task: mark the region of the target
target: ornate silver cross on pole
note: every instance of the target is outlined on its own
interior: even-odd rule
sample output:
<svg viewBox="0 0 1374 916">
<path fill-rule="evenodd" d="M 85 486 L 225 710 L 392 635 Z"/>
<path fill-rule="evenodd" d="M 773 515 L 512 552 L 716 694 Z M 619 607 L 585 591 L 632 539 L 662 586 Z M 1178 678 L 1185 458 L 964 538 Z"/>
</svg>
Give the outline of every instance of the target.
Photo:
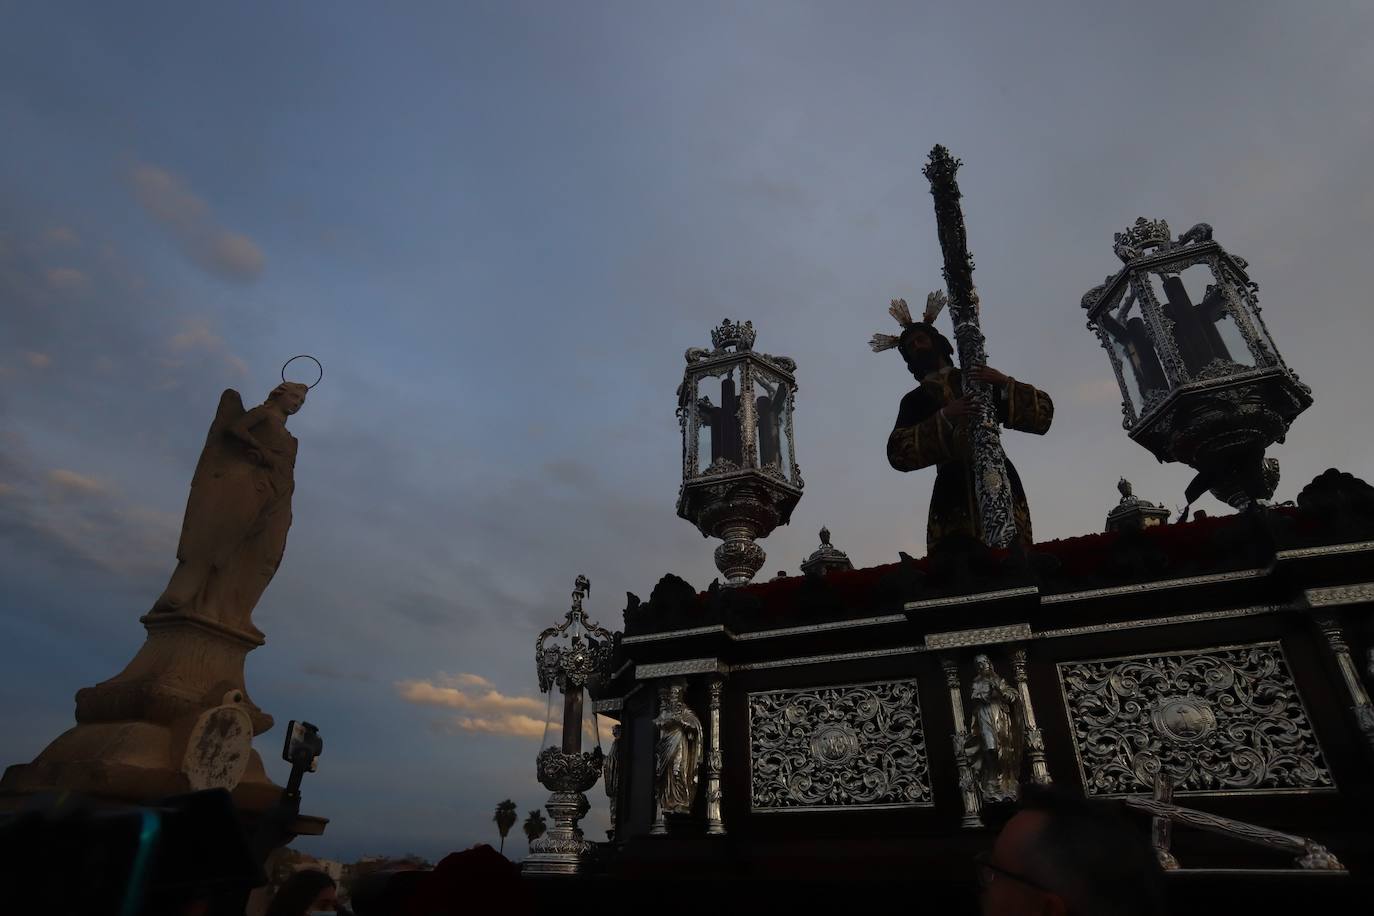
<svg viewBox="0 0 1374 916">
<path fill-rule="evenodd" d="M 939 240 L 943 254 L 943 270 L 965 392 L 973 397 L 974 410 L 970 417 L 974 486 L 979 508 L 983 540 L 989 547 L 1006 547 L 1012 543 L 1017 534 L 1013 511 L 1013 499 L 991 387 L 969 379 L 970 370 L 987 364 L 984 336 L 979 325 L 978 296 L 972 281 L 973 262 L 967 247 L 965 224 L 960 204 L 961 193 L 955 175 L 961 161 L 953 158 L 945 147 L 936 144 L 923 171 L 929 182 L 934 200 Z"/>
</svg>

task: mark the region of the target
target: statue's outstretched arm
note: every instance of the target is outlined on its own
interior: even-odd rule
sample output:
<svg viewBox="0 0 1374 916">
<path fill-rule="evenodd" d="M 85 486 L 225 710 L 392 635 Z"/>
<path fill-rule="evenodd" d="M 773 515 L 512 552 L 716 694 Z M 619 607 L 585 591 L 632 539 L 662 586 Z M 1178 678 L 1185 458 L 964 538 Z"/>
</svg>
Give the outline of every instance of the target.
<svg viewBox="0 0 1374 916">
<path fill-rule="evenodd" d="M 1040 435 L 1046 433 L 1051 426 L 1054 414 L 1054 404 L 1049 395 L 1031 385 L 1008 378 L 1006 384 L 1004 396 L 999 404 L 1005 413 L 1003 421 L 1008 428 Z"/>
</svg>

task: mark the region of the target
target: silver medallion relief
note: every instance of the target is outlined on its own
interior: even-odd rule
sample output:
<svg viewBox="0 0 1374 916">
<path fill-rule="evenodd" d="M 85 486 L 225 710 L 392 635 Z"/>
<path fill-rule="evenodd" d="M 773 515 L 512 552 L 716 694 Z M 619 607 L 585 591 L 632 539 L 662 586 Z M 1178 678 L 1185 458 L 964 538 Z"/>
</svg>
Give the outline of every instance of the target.
<svg viewBox="0 0 1374 916">
<path fill-rule="evenodd" d="M 755 812 L 921 806 L 932 804 L 926 747 L 922 727 L 915 680 L 754 693 L 749 694 L 751 758 L 751 807 Z"/>
<path fill-rule="evenodd" d="M 1058 672 L 1084 786 L 1091 795 L 1120 795 L 1148 792 L 1162 769 L 1181 793 L 1287 792 L 1334 789 L 1334 783 L 1279 644 L 1268 642 L 1178 653 L 1058 663 Z"/>
<path fill-rule="evenodd" d="M 1171 697 L 1155 702 L 1150 714 L 1150 720 L 1157 732 L 1167 740 L 1182 744 L 1189 744 L 1203 741 L 1216 731 L 1217 724 L 1216 717 L 1209 702 L 1197 697 Z"/>
</svg>

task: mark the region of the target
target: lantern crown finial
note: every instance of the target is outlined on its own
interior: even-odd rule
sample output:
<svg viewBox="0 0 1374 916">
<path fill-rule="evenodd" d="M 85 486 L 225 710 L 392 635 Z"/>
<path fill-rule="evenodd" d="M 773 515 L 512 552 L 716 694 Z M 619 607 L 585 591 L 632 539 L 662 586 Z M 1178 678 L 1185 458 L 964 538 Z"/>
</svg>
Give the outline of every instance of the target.
<svg viewBox="0 0 1374 916">
<path fill-rule="evenodd" d="M 1119 258 L 1125 263 L 1135 259 L 1149 249 L 1171 247 L 1172 237 L 1168 223 L 1164 220 L 1148 220 L 1143 217 L 1138 217 L 1133 225 L 1124 231 L 1114 234 L 1113 249 Z"/>
<path fill-rule="evenodd" d="M 578 689 L 593 680 L 608 673 L 610 661 L 614 650 L 615 634 L 588 619 L 583 603 L 591 590 L 589 580 L 583 575 L 577 575 L 571 597 L 571 606 L 563 623 L 543 630 L 536 641 L 536 664 L 541 692 L 547 692 L 556 684 L 560 690 Z M 567 639 L 568 645 L 550 644 L 550 640 Z"/>
<path fill-rule="evenodd" d="M 721 324 L 711 331 L 711 339 L 716 350 L 721 350 L 733 346 L 736 350 L 745 351 L 752 350 L 756 336 L 756 332 L 751 321 L 740 322 L 733 322 L 727 318 Z"/>
</svg>

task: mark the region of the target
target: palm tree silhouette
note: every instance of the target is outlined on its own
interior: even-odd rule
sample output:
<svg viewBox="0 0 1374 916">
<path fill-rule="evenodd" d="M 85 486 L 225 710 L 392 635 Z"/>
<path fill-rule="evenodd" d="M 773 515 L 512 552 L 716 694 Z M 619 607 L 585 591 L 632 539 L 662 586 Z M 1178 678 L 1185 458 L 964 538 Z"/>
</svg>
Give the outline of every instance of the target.
<svg viewBox="0 0 1374 916">
<path fill-rule="evenodd" d="M 504 841 L 509 830 L 516 822 L 518 818 L 516 805 L 512 800 L 508 799 L 498 803 L 493 820 L 497 825 L 501 838 L 500 851 L 503 855 Z"/>
<path fill-rule="evenodd" d="M 528 843 L 532 848 L 532 843 L 546 832 L 547 825 L 543 814 L 537 810 L 530 812 L 528 817 L 522 826 L 527 838 Z"/>
</svg>

